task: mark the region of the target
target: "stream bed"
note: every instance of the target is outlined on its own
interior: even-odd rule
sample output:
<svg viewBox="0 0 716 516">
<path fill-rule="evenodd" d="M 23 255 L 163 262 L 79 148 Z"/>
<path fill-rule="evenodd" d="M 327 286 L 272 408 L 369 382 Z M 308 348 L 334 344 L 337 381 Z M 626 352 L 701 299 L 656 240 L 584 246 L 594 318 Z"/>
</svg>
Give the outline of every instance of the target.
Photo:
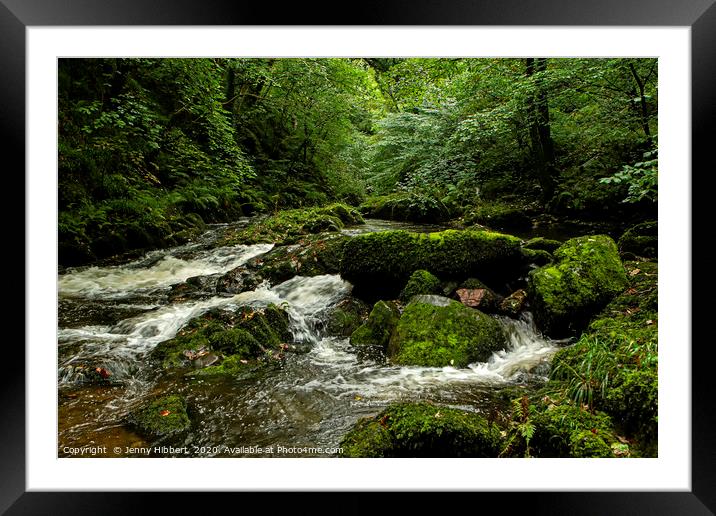
<svg viewBox="0 0 716 516">
<path fill-rule="evenodd" d="M 263 284 L 251 291 L 199 299 L 170 300 L 171 286 L 193 277 L 224 273 L 272 249 L 272 244 L 221 246 L 222 235 L 248 222 L 243 220 L 233 224 L 214 225 L 196 241 L 182 246 L 149 252 L 139 259 L 121 264 L 64 269 L 59 275 L 58 382 L 58 457 L 79 456 L 77 449 L 90 446 L 101 450 L 93 457 L 239 457 L 243 456 L 302 457 L 335 455 L 342 437 L 361 417 L 374 415 L 393 401 L 429 400 L 468 410 L 488 413 L 501 403 L 500 390 L 517 385 L 536 387 L 545 381 L 550 359 L 562 343 L 546 339 L 537 332 L 527 311 L 518 319 L 499 317 L 509 337 L 508 349 L 495 354 L 486 362 L 463 368 L 400 367 L 359 360 L 346 339 L 326 333 L 325 322 L 330 309 L 350 295 L 353 286 L 338 275 L 296 276 L 278 285 Z M 232 310 L 243 306 L 262 307 L 270 303 L 284 304 L 289 314 L 291 334 L 304 352 L 286 354 L 285 360 L 249 378 L 208 377 L 189 381 L 182 375 L 161 370 L 148 356 L 157 344 L 172 338 L 186 323 L 213 308 Z M 179 441 L 148 442 L 126 423 L 127 414 L 151 396 L 179 393 L 187 400 L 192 427 Z M 366 226 L 344 230 L 345 234 L 394 229 L 435 232 L 441 227 L 368 220 Z M 101 386 L 81 381 L 88 367 L 110 370 L 112 382 Z"/>
</svg>

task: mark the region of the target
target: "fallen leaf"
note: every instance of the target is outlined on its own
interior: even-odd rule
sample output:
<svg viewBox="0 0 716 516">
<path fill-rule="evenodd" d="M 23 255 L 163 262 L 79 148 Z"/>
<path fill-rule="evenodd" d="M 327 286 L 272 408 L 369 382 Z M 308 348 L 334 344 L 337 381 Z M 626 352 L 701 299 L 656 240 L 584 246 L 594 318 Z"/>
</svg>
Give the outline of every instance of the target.
<svg viewBox="0 0 716 516">
<path fill-rule="evenodd" d="M 647 325 L 651 325 L 655 323 L 654 322 L 653 320 L 647 320 L 646 323 Z"/>
<path fill-rule="evenodd" d="M 433 417 L 438 418 L 442 417 L 442 415 L 440 411 L 438 411 L 435 415 L 435 416 Z"/>
<path fill-rule="evenodd" d="M 633 270 L 629 273 L 631 275 L 629 276 L 634 276 L 638 274 L 640 271 L 641 270 L 637 268 Z"/>
<path fill-rule="evenodd" d="M 354 399 L 357 400 L 361 400 L 362 398 L 361 396 L 357 395 L 355 395 Z"/>
<path fill-rule="evenodd" d="M 163 417 L 167 416 L 171 413 L 170 411 L 165 409 L 166 410 L 162 410 L 159 412 L 160 416 L 164 416 Z"/>
<path fill-rule="evenodd" d="M 109 377 L 111 373 L 105 369 L 100 367 L 96 367 L 95 370 L 101 377 L 106 379 L 107 378 Z"/>
<path fill-rule="evenodd" d="M 240 361 L 240 363 L 244 364 L 248 364 L 248 360 L 242 359 L 238 360 Z"/>
</svg>

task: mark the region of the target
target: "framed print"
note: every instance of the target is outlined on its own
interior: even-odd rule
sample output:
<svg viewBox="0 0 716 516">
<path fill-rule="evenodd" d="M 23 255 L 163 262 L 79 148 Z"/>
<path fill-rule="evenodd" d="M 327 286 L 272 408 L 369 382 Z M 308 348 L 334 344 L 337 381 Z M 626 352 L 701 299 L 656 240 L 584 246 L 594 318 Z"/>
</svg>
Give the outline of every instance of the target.
<svg viewBox="0 0 716 516">
<path fill-rule="evenodd" d="M 3 381 L 3 508 L 8 514 L 105 512 L 125 514 L 163 490 L 162 505 L 205 508 L 205 491 L 226 491 L 220 499 L 260 501 L 264 491 L 338 491 L 352 507 L 372 507 L 377 491 L 418 491 L 463 492 L 467 500 L 508 496 L 532 512 L 710 513 L 716 506 L 707 347 L 693 336 L 692 322 L 706 304 L 693 302 L 692 271 L 700 271 L 693 252 L 696 203 L 693 170 L 706 166 L 708 128 L 713 128 L 716 8 L 710 0 L 690 1 L 678 7 L 642 2 L 458 4 L 441 8 L 425 2 L 359 6 L 350 20 L 317 23 L 306 11 L 181 2 L 150 10 L 133 1 L 86 5 L 0 0 L 3 71 L 2 117 L 7 155 L 17 155 L 25 201 L 25 243 L 25 362 L 14 357 Z"/>
</svg>

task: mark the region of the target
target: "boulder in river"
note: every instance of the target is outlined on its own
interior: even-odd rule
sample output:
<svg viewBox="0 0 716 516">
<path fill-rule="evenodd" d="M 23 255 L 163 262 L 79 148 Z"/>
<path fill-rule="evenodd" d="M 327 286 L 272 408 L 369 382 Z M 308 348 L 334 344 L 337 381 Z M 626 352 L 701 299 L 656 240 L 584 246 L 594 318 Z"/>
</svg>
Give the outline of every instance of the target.
<svg viewBox="0 0 716 516">
<path fill-rule="evenodd" d="M 488 231 L 460 230 L 447 230 L 442 232 L 425 234 L 402 231 L 390 231 L 364 234 L 353 237 L 345 244 L 340 269 L 341 276 L 354 285 L 354 295 L 368 299 L 395 298 L 413 273 L 422 268 L 443 279 L 461 279 L 476 276 L 494 284 L 518 276 L 525 259 L 520 251 L 520 238 Z"/>
<path fill-rule="evenodd" d="M 224 361 L 229 360 L 242 365 L 256 365 L 269 356 L 279 356 L 290 337 L 288 314 L 281 308 L 272 304 L 263 308 L 242 307 L 235 311 L 215 309 L 191 321 L 180 330 L 174 338 L 160 343 L 152 351 L 151 356 L 160 362 L 165 369 L 178 367 L 200 369 L 203 375 L 218 369 Z M 230 368 L 224 367 L 220 370 L 228 372 Z"/>
<path fill-rule="evenodd" d="M 400 403 L 392 405 L 374 417 L 361 419 L 344 437 L 340 445 L 343 457 L 497 457 L 500 451 L 501 436 L 498 427 L 479 414 L 429 403 Z"/>
<path fill-rule="evenodd" d="M 605 235 L 594 235 L 575 238 L 567 241 L 554 252 L 555 263 L 531 271 L 529 277 L 529 296 L 537 325 L 546 333 L 554 337 L 566 336 L 585 328 L 592 316 L 602 309 L 610 301 L 627 287 L 627 276 L 613 240 Z"/>
<path fill-rule="evenodd" d="M 187 406 L 183 398 L 177 395 L 169 395 L 148 400 L 129 414 L 129 422 L 142 434 L 151 438 L 157 438 L 180 433 L 188 429 L 191 423 L 187 413 Z"/>
<path fill-rule="evenodd" d="M 302 237 L 294 244 L 275 247 L 266 254 L 253 258 L 246 263 L 226 273 L 217 282 L 217 292 L 237 293 L 255 289 L 262 281 L 267 281 L 273 285 L 281 283 L 297 275 L 309 277 L 326 274 L 335 274 L 339 272 L 343 246 L 349 237 L 338 233 L 329 234 L 324 233 Z"/>
<path fill-rule="evenodd" d="M 357 298 L 349 297 L 342 301 L 336 306 L 330 310 L 326 324 L 326 330 L 329 335 L 333 335 L 345 337 L 350 337 L 353 332 L 359 327 L 368 316 L 371 308 L 368 304 Z"/>
<path fill-rule="evenodd" d="M 352 334 L 350 338 L 350 343 L 357 351 L 359 357 L 379 360 L 383 358 L 392 334 L 400 316 L 397 306 L 392 302 L 377 301 L 370 313 L 366 322 L 357 328 Z"/>
<path fill-rule="evenodd" d="M 458 367 L 465 367 L 470 363 L 487 360 L 493 352 L 503 349 L 506 345 L 506 337 L 500 323 L 495 319 L 475 309 L 469 308 L 456 301 L 438 296 L 417 296 L 405 308 L 392 335 L 388 348 L 388 355 L 391 361 L 396 364 L 435 367 L 451 366 Z"/>
</svg>

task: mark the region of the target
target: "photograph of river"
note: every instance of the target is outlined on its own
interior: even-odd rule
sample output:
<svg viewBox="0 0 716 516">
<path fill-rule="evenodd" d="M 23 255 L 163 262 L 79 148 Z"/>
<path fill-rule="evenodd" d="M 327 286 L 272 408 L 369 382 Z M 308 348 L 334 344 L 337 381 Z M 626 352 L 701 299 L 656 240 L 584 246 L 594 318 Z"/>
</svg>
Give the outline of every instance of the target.
<svg viewBox="0 0 716 516">
<path fill-rule="evenodd" d="M 513 457 L 654 457 L 658 455 L 657 60 L 641 58 L 359 58 L 81 58 L 58 60 L 58 457 L 67 457 Z"/>
</svg>

